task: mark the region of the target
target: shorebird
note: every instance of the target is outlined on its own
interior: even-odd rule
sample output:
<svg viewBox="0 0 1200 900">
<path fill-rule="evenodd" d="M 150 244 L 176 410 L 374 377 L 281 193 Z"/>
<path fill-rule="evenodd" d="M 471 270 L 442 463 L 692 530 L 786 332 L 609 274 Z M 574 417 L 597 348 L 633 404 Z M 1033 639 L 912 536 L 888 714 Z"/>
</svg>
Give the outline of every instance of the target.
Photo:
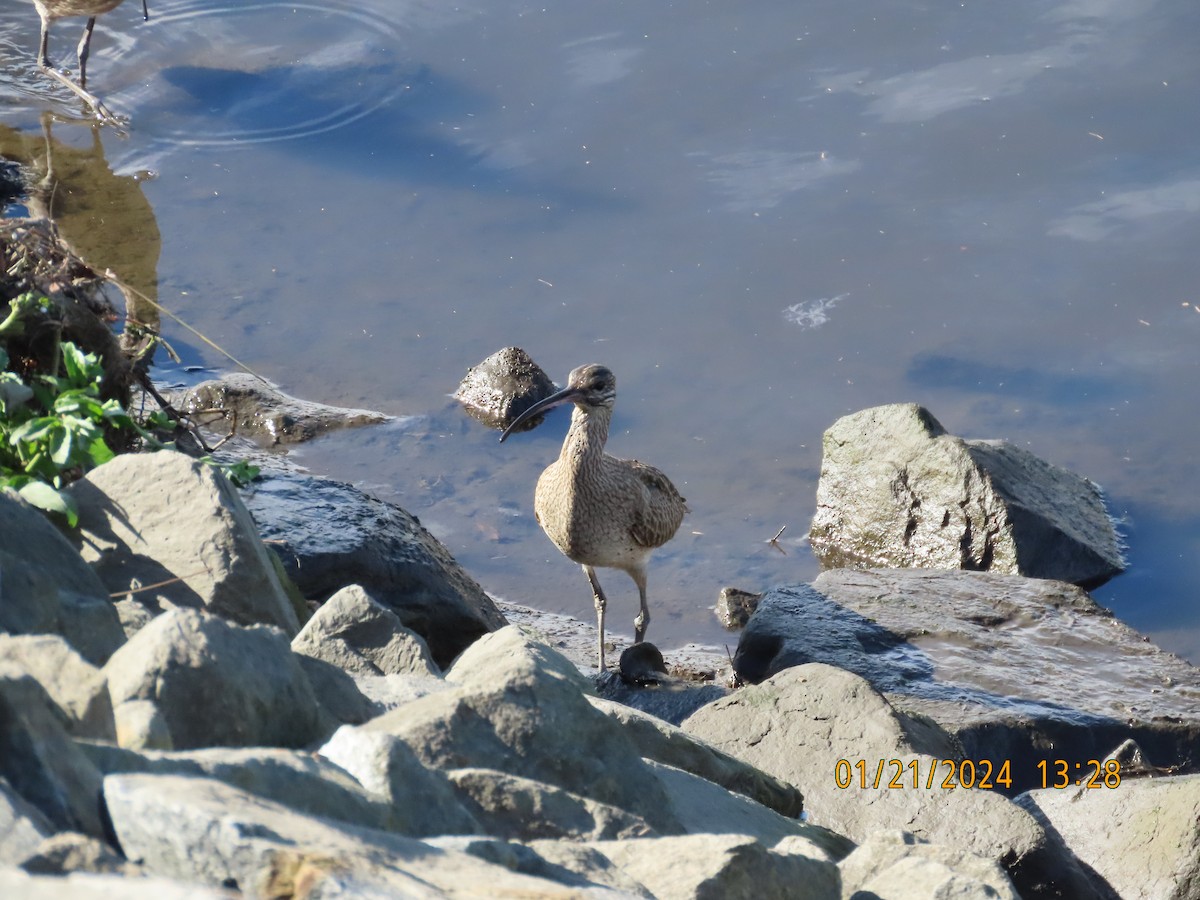
<svg viewBox="0 0 1200 900">
<path fill-rule="evenodd" d="M 605 671 L 605 619 L 607 600 L 595 574 L 596 567 L 621 569 L 631 577 L 639 590 L 640 610 L 635 620 L 635 640 L 642 643 L 650 620 L 646 591 L 646 569 L 651 552 L 673 538 L 687 510 L 684 498 L 661 470 L 634 460 L 617 459 L 604 452 L 616 395 L 616 378 L 609 369 L 595 363 L 575 368 L 570 374 L 565 388 L 529 407 L 508 426 L 499 440 L 504 441 L 521 423 L 558 405 L 574 403 L 571 422 L 558 459 L 549 465 L 537 480 L 534 505 L 536 519 L 546 534 L 564 555 L 581 565 L 591 587 L 596 608 L 599 634 L 598 669 Z"/>
<path fill-rule="evenodd" d="M 75 92 L 101 118 L 110 119 L 114 118 L 97 96 L 86 90 L 86 63 L 89 53 L 91 37 L 97 17 L 112 10 L 121 4 L 124 0 L 33 0 L 41 20 L 41 31 L 37 63 L 42 70 Z M 53 67 L 48 58 L 48 40 L 50 27 L 59 18 L 88 16 L 84 32 L 77 49 L 79 68 L 79 83 Z M 148 20 L 147 0 L 142 0 L 144 20 Z"/>
</svg>

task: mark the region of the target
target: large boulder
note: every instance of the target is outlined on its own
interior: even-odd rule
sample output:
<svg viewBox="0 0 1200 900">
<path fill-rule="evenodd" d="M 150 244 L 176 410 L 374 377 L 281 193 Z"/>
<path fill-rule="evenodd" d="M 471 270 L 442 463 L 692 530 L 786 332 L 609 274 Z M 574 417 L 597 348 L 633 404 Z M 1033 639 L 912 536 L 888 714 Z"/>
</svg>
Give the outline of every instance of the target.
<svg viewBox="0 0 1200 900">
<path fill-rule="evenodd" d="M 117 721 L 121 746 L 184 750 L 211 746 L 266 746 L 300 747 L 321 738 L 329 728 L 307 679 L 283 632 L 270 626 L 241 627 L 225 619 L 190 609 L 177 609 L 159 616 L 139 631 L 109 661 L 104 668 Z"/>
<path fill-rule="evenodd" d="M 358 727 L 363 732 L 382 732 L 402 739 L 426 765 L 441 769 L 490 768 L 542 782 L 641 816 L 661 833 L 678 832 L 682 827 L 672 812 L 667 792 L 642 758 L 635 744 L 613 720 L 593 708 L 587 701 L 588 682 L 571 663 L 551 649 L 528 639 L 517 627 L 510 626 L 480 639 L 463 653 L 446 675 L 450 688 L 421 697 Z"/>
<path fill-rule="evenodd" d="M 101 774 L 66 732 L 66 717 L 32 676 L 8 669 L 0 671 L 0 777 L 7 781 L 9 788 L 37 810 L 57 830 L 75 830 L 97 837 L 105 836 L 99 802 Z M 26 816 L 25 807 L 14 801 L 13 808 L 18 815 Z M 37 829 L 37 817 L 28 816 Z"/>
<path fill-rule="evenodd" d="M 968 758 L 1004 759 L 1011 762 L 1012 794 L 1040 785 L 1039 762 L 1047 758 L 1047 747 L 1072 764 L 1100 758 L 1131 736 L 1157 765 L 1188 764 L 1200 739 L 1200 670 L 1155 646 L 1095 603 L 1080 589 L 1066 583 L 986 573 L 921 570 L 843 570 L 823 572 L 812 585 L 783 586 L 767 592 L 743 633 L 735 657 L 735 667 L 745 680 L 756 681 L 793 665 L 822 661 L 860 674 L 907 714 L 932 719 L 956 738 Z"/>
<path fill-rule="evenodd" d="M 152 875 L 175 878 L 213 887 L 229 886 L 251 897 L 329 896 L 439 898 L 448 896 L 576 898 L 580 890 L 516 873 L 461 852 L 444 850 L 400 835 L 302 815 L 280 805 L 211 779 L 168 775 L 131 774 L 107 776 L 103 795 L 117 836 L 128 857 L 139 859 Z"/>
<path fill-rule="evenodd" d="M 216 469 L 174 451 L 121 455 L 88 473 L 67 489 L 79 507 L 80 524 L 74 538 L 80 552 L 113 595 L 128 592 L 122 616 L 131 632 L 160 611 L 180 607 L 204 610 L 243 625 L 266 624 L 277 626 L 291 637 L 299 630 L 299 621 L 250 516 L 232 485 Z"/>
<path fill-rule="evenodd" d="M 24 502 L 13 492 L 0 489 L 0 573 L 3 579 L 3 600 L 0 604 L 0 632 L 16 635 L 60 634 L 86 661 L 101 666 L 125 640 L 119 617 L 102 583 L 63 534 L 49 522 L 43 513 Z"/>
<path fill-rule="evenodd" d="M 1090 767 L 1070 773 L 1070 784 L 1064 789 L 1039 789 L 1018 797 L 1016 802 L 1061 836 L 1068 847 L 1117 891 L 1124 900 L 1186 900 L 1200 895 L 1200 775 L 1158 778 L 1118 777 L 1119 769 Z"/>
<path fill-rule="evenodd" d="M 54 826 L 37 808 L 27 801 L 10 786 L 5 778 L 0 777 L 0 868 L 6 865 L 16 865 L 34 853 L 43 840 L 54 832 Z"/>
<path fill-rule="evenodd" d="M 953 897 L 957 900 L 1021 900 L 1011 880 L 998 863 L 957 848 L 929 843 L 903 831 L 893 829 L 873 833 L 839 863 L 843 897 L 860 896 L 899 898 Z"/>
<path fill-rule="evenodd" d="M 927 841 L 959 848 L 1003 865 L 1025 899 L 1067 896 L 1082 898 L 1104 896 L 1075 861 L 1031 816 L 994 791 L 945 785 L 946 760 L 958 759 L 948 735 L 931 724 L 900 714 L 862 678 L 834 667 L 816 663 L 786 670 L 759 685 L 750 686 L 695 713 L 683 725 L 683 729 L 801 789 L 812 821 L 860 842 L 878 829 L 901 828 Z"/>
<path fill-rule="evenodd" d="M 928 411 L 915 404 L 896 404 L 868 409 L 839 419 L 825 432 L 816 510 L 808 539 L 825 567 L 874 566 L 980 570 L 1062 580 L 1091 588 L 1125 569 L 1119 541 L 1098 487 L 1089 480 L 1051 464 L 1021 448 L 1002 441 L 966 440 L 950 435 Z"/>
<path fill-rule="evenodd" d="M 480 825 L 460 801 L 445 774 L 425 765 L 413 750 L 400 739 L 388 733 L 346 726 L 339 729 L 319 751 L 321 756 L 350 774 L 368 791 L 387 805 L 389 812 L 388 829 L 413 836 L 477 833 Z"/>
<path fill-rule="evenodd" d="M 307 599 L 322 601 L 353 582 L 363 587 L 374 599 L 394 612 L 402 623 L 425 640 L 436 664 L 444 668 L 478 637 L 507 624 L 491 599 L 414 516 L 394 505 L 372 498 L 352 486 L 291 471 L 272 471 L 255 481 L 242 495 L 289 576 Z"/>
<path fill-rule="evenodd" d="M 302 751 L 263 747 L 239 748 L 219 747 L 177 752 L 135 751 L 97 742 L 80 745 L 102 775 L 129 774 L 181 775 L 215 779 L 254 795 L 285 805 L 297 812 L 370 827 L 407 833 L 407 820 L 420 814 L 420 810 L 401 810 L 399 816 L 387 799 L 369 791 L 341 767 L 318 755 Z"/>
<path fill-rule="evenodd" d="M 114 717 L 106 680 L 100 670 L 85 660 L 59 635 L 36 635 L 14 636 L 0 635 L 0 671 L 11 669 L 24 672 L 34 677 L 47 692 L 66 716 L 67 729 L 73 736 L 113 741 L 115 737 Z"/>
<path fill-rule="evenodd" d="M 313 615 L 292 641 L 294 652 L 328 662 L 350 673 L 361 675 L 409 674 L 426 675 L 441 674 L 430 655 L 428 647 L 421 637 L 405 627 L 392 611 L 375 600 L 360 585 L 350 585 L 330 597 Z"/>
</svg>

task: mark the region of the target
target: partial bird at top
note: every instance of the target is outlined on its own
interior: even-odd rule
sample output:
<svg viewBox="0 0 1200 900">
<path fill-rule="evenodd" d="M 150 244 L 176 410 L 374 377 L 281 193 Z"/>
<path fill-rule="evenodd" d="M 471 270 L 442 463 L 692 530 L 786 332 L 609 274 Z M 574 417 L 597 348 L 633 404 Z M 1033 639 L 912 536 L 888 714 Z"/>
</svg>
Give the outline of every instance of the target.
<svg viewBox="0 0 1200 900">
<path fill-rule="evenodd" d="M 89 53 L 91 37 L 97 17 L 112 10 L 121 4 L 124 0 L 33 0 L 41 21 L 41 31 L 37 63 L 43 71 L 69 88 L 88 104 L 99 119 L 116 122 L 116 117 L 109 111 L 98 97 L 86 90 L 86 64 Z M 78 83 L 52 66 L 48 56 L 48 43 L 50 26 L 59 18 L 88 16 L 84 32 L 77 49 L 79 68 L 79 78 Z M 144 20 L 148 20 L 147 0 L 142 0 Z"/>
<path fill-rule="evenodd" d="M 596 363 L 574 368 L 564 389 L 529 407 L 510 424 L 501 437 L 501 442 L 525 421 L 565 402 L 574 404 L 570 427 L 557 460 L 550 464 L 537 480 L 534 505 L 537 521 L 554 544 L 570 559 L 581 564 L 593 591 L 599 631 L 598 668 L 605 671 L 605 614 L 607 602 L 594 571 L 598 567 L 623 569 L 634 580 L 639 592 L 640 610 L 635 620 L 635 640 L 643 642 L 650 618 L 646 595 L 646 569 L 651 552 L 674 537 L 687 510 L 685 500 L 667 477 L 656 468 L 634 460 L 619 459 L 604 453 L 616 395 L 616 378 L 609 369 Z"/>
</svg>

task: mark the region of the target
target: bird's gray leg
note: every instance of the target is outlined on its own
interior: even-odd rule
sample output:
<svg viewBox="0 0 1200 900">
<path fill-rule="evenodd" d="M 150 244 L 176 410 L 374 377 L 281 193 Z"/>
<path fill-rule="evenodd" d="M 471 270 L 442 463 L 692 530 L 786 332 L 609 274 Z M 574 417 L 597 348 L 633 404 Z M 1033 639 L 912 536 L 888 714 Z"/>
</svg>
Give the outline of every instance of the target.
<svg viewBox="0 0 1200 900">
<path fill-rule="evenodd" d="M 90 17 L 87 22 L 84 32 L 77 49 L 77 53 L 79 65 L 79 86 L 86 88 L 86 62 L 89 54 L 90 46 L 90 42 L 96 19 L 96 17 Z"/>
<path fill-rule="evenodd" d="M 41 22 L 41 32 L 37 62 L 39 67 L 43 69 L 49 69 L 51 65 L 48 58 L 48 38 L 50 23 L 46 17 L 42 15 Z"/>
<path fill-rule="evenodd" d="M 605 632 L 606 598 L 597 578 L 594 570 L 591 566 L 583 565 L 583 570 L 592 588 L 597 616 L 597 626 L 599 634 L 598 641 L 598 670 L 603 673 L 606 669 L 605 656 Z"/>
<path fill-rule="evenodd" d="M 635 642 L 639 643 L 643 641 L 650 621 L 650 615 L 648 607 L 646 591 L 646 576 L 644 571 L 630 573 L 638 588 L 640 603 L 640 609 L 635 621 Z"/>
</svg>

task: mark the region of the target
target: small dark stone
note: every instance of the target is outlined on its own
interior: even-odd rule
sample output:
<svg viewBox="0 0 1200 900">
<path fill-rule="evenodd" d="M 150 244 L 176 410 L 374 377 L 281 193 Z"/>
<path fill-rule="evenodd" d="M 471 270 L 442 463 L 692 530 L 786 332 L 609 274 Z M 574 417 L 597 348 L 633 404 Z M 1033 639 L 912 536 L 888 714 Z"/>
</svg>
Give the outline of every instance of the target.
<svg viewBox="0 0 1200 900">
<path fill-rule="evenodd" d="M 468 414 L 489 427 L 502 430 L 529 407 L 554 393 L 555 385 L 541 368 L 521 348 L 509 347 L 498 351 L 470 369 L 453 395 L 461 403 Z M 544 417 L 536 415 L 518 430 L 529 430 L 540 424 Z"/>
<path fill-rule="evenodd" d="M 737 630 L 743 628 L 757 607 L 762 595 L 761 593 L 753 593 L 733 587 L 723 587 L 720 592 L 716 607 L 716 615 L 726 629 L 731 630 Z"/>
<path fill-rule="evenodd" d="M 619 662 L 619 670 L 622 681 L 631 685 L 648 685 L 662 682 L 667 674 L 667 668 L 661 652 L 656 646 L 648 642 L 640 642 L 630 646 L 622 652 Z"/>
</svg>

